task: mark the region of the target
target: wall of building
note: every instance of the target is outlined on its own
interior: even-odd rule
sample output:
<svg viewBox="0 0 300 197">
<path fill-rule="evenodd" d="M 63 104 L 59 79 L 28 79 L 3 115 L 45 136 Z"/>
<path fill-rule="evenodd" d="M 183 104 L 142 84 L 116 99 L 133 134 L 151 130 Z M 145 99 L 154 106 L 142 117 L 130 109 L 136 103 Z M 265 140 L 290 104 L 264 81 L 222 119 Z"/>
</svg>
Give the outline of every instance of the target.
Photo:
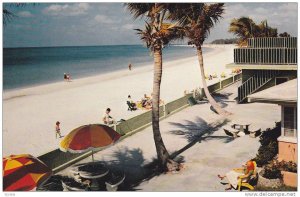
<svg viewBox="0 0 300 197">
<path fill-rule="evenodd" d="M 283 70 L 275 77 L 286 77 L 290 80 L 297 78 L 297 70 Z M 251 77 L 257 73 L 257 70 L 243 69 L 242 72 L 242 83 L 243 83 Z M 271 87 L 275 85 L 275 78 L 273 79 L 257 90 L 257 92 Z"/>
<path fill-rule="evenodd" d="M 289 142 L 279 141 L 278 144 L 279 147 L 277 148 L 279 149 L 278 158 L 279 160 L 292 161 L 296 163 L 297 163 L 297 143 L 293 143 Z"/>
</svg>

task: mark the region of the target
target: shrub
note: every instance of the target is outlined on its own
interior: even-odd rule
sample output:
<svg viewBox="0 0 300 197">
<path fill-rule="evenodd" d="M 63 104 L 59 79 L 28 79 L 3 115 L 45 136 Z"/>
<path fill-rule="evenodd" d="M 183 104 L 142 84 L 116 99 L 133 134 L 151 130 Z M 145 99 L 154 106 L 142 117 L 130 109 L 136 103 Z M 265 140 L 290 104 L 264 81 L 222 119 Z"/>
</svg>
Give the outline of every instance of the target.
<svg viewBox="0 0 300 197">
<path fill-rule="evenodd" d="M 282 179 L 282 175 L 281 173 L 280 166 L 279 161 L 278 163 L 275 159 L 275 161 L 270 163 L 270 164 L 264 166 L 264 168 L 262 176 L 268 179 L 275 179 L 279 178 Z"/>
<path fill-rule="evenodd" d="M 297 165 L 296 163 L 291 161 L 287 162 L 286 161 L 282 161 L 280 162 L 279 163 L 279 167 L 281 171 L 285 171 L 297 173 Z"/>
<path fill-rule="evenodd" d="M 259 166 L 260 167 L 269 163 L 278 153 L 278 143 L 277 139 L 281 134 L 281 124 L 280 122 L 276 122 L 276 126 L 272 129 L 269 128 L 265 130 L 267 131 L 262 132 L 262 134 L 259 141 L 261 144 L 261 145 L 258 150 L 258 152 L 256 156 L 253 160 L 256 161 L 258 167 Z"/>
</svg>

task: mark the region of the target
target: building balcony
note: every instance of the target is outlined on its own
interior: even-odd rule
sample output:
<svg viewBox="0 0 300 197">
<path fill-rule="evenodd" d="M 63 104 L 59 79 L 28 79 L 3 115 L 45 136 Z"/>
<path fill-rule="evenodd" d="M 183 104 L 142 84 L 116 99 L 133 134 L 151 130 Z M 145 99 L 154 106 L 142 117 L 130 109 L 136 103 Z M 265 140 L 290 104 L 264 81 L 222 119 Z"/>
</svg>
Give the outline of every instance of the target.
<svg viewBox="0 0 300 197">
<path fill-rule="evenodd" d="M 297 37 L 260 37 L 256 38 L 249 38 L 248 41 L 248 48 L 297 48 Z"/>
<path fill-rule="evenodd" d="M 296 65 L 297 63 L 297 48 L 237 48 L 235 49 L 234 50 L 234 63 L 237 64 L 244 64 L 263 65 Z"/>
</svg>

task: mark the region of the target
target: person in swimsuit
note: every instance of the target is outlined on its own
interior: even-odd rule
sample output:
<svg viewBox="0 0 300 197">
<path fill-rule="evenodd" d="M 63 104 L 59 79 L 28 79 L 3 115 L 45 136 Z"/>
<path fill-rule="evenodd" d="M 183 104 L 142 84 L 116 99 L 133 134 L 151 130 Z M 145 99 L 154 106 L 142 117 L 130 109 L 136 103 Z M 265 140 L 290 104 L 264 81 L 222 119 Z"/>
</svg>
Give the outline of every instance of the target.
<svg viewBox="0 0 300 197">
<path fill-rule="evenodd" d="M 60 122 L 58 121 L 57 120 L 55 128 L 56 134 L 56 140 L 58 135 L 59 135 L 59 139 L 60 138 L 64 137 L 61 135 L 60 128 Z"/>
<path fill-rule="evenodd" d="M 222 180 L 226 177 L 229 183 L 228 184 L 229 187 L 224 190 L 229 190 L 233 188 L 236 189 L 237 189 L 238 184 L 238 180 L 241 179 L 243 180 L 241 181 L 247 181 L 250 177 L 250 176 L 254 174 L 254 165 L 253 161 L 249 160 L 251 161 L 247 161 L 246 165 L 241 168 L 236 168 L 227 173 L 223 176 L 219 175 L 217 176 Z"/>
</svg>

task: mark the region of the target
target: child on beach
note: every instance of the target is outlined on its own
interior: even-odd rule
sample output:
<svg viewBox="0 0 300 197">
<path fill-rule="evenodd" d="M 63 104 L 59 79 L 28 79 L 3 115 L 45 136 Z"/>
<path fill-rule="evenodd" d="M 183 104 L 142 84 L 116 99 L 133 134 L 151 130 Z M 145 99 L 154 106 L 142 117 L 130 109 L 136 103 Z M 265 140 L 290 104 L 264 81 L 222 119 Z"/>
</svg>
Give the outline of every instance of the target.
<svg viewBox="0 0 300 197">
<path fill-rule="evenodd" d="M 59 135 L 59 139 L 60 138 L 64 137 L 61 135 L 60 128 L 60 123 L 58 120 L 56 123 L 55 129 L 56 133 L 55 137 L 56 135 L 56 139 L 57 139 L 57 135 Z"/>
</svg>

